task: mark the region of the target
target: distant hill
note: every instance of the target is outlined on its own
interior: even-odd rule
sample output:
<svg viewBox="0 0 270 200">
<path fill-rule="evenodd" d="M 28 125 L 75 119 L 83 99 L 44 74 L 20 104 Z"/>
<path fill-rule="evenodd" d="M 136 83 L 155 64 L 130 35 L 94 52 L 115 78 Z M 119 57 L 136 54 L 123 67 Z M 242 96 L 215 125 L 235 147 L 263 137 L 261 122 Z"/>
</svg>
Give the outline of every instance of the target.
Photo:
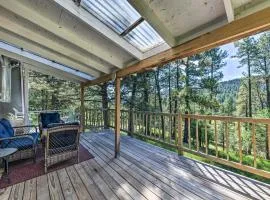
<svg viewBox="0 0 270 200">
<path fill-rule="evenodd" d="M 225 99 L 229 97 L 232 97 L 234 100 L 235 102 L 240 86 L 240 79 L 234 79 L 232 80 L 220 82 L 218 89 L 217 99 L 218 99 L 220 103 L 224 103 Z"/>
</svg>

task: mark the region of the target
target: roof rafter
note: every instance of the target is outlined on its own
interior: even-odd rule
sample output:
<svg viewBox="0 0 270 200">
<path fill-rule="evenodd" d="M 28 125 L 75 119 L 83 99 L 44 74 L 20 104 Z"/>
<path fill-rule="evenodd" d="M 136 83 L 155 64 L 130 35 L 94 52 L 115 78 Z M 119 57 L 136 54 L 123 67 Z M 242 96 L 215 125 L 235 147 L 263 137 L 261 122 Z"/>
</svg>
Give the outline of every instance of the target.
<svg viewBox="0 0 270 200">
<path fill-rule="evenodd" d="M 139 24 L 143 22 L 144 20 L 141 16 L 139 19 L 132 24 L 124 31 L 119 35 L 122 36 L 122 37 L 126 35 L 139 25 Z"/>
<path fill-rule="evenodd" d="M 235 19 L 234 15 L 234 11 L 231 0 L 223 0 L 224 4 L 227 17 L 229 23 L 233 21 Z"/>
<path fill-rule="evenodd" d="M 105 73 L 110 73 L 110 67 L 105 66 L 106 63 L 99 62 L 98 58 L 97 58 L 86 53 L 78 51 L 75 47 L 65 41 L 50 33 L 37 27 L 33 24 L 29 23 L 25 20 L 18 16 L 9 13 L 0 7 L 1 14 L 0 17 L 1 23 L 1 27 L 9 31 L 17 34 L 21 36 L 37 43 L 42 46 L 46 47 L 62 54 L 69 57 L 72 55 L 72 59 L 89 67 Z"/>
<path fill-rule="evenodd" d="M 94 77 L 98 77 L 102 74 L 98 71 L 94 70 L 71 59 L 63 55 L 56 52 L 54 52 L 35 43 L 18 35 L 15 34 L 1 28 L 0 29 L 0 38 L 1 38 L 5 41 L 11 44 L 15 44 L 20 47 L 28 50 L 33 52 L 37 52 L 47 58 L 51 60 L 55 60 L 68 66 L 71 66 L 82 72 L 93 75 Z"/>
<path fill-rule="evenodd" d="M 60 69 L 61 64 L 55 63 L 44 58 L 32 54 L 7 44 L 0 42 L 0 54 L 11 58 L 16 59 L 23 63 L 27 64 L 30 69 L 41 72 L 46 74 L 55 76 L 66 80 L 70 80 L 76 82 L 82 82 L 87 80 L 87 79 L 80 77 L 76 75 L 70 71 L 66 72 Z"/>
<path fill-rule="evenodd" d="M 75 16 L 86 23 L 95 30 L 101 34 L 105 37 L 109 39 L 129 53 L 131 55 L 140 60 L 142 59 L 142 52 L 141 52 L 136 48 L 130 44 L 120 36 L 100 21 L 99 20 L 84 9 L 75 5 L 74 2 L 70 1 L 62 0 L 54 0 L 57 4 L 61 6 L 67 10 Z"/>
<path fill-rule="evenodd" d="M 151 24 L 151 25 L 167 43 L 168 44 L 172 47 L 175 46 L 175 39 L 174 37 L 167 29 L 159 19 L 156 15 L 149 7 L 150 6 L 146 4 L 145 1 L 139 0 L 128 0 L 128 1 L 141 15 L 145 20 Z"/>
<path fill-rule="evenodd" d="M 76 32 L 69 29 L 65 26 L 59 25 L 60 20 L 65 20 L 59 12 L 59 21 L 51 20 L 47 17 L 41 14 L 38 10 L 32 9 L 26 5 L 24 1 L 18 1 L 12 0 L 14 1 L 5 1 L 1 2 L 1 6 L 5 7 L 7 9 L 12 9 L 11 11 L 34 23 L 39 26 L 53 33 L 62 39 L 69 38 L 69 42 L 94 55 L 98 57 L 100 56 L 103 60 L 119 69 L 123 67 L 123 63 L 119 57 L 117 56 L 117 52 L 108 51 L 104 51 L 104 49 L 101 43 L 100 38 L 96 37 L 91 37 L 91 42 L 79 36 Z M 96 45 L 99 41 L 100 45 Z M 95 40 L 99 40 L 96 43 Z M 75 3 L 70 2 L 73 4 Z M 73 6 L 77 7 L 76 5 Z"/>
</svg>

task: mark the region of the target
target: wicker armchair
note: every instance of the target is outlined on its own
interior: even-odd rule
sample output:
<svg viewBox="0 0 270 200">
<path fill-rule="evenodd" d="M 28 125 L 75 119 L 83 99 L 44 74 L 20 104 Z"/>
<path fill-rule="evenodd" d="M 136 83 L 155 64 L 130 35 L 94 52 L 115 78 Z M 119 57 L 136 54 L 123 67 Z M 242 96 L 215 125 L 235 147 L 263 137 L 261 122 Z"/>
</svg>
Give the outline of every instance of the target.
<svg viewBox="0 0 270 200">
<path fill-rule="evenodd" d="M 8 120 L 4 118 L 0 120 L 0 148 L 17 148 L 18 150 L 17 152 L 9 157 L 9 161 L 14 161 L 22 159 L 30 158 L 34 158 L 33 159 L 35 163 L 36 155 L 36 151 L 39 139 L 39 134 L 36 126 L 29 125 L 23 126 L 12 127 L 9 121 Z"/>
<path fill-rule="evenodd" d="M 79 134 L 80 136 L 79 130 L 80 128 L 79 123 L 73 123 L 71 124 L 54 124 L 48 125 L 47 130 L 47 134 L 45 144 L 45 173 L 47 172 L 47 168 L 50 166 L 55 164 L 72 158 L 76 158 L 77 163 L 78 162 L 79 146 Z"/>
</svg>

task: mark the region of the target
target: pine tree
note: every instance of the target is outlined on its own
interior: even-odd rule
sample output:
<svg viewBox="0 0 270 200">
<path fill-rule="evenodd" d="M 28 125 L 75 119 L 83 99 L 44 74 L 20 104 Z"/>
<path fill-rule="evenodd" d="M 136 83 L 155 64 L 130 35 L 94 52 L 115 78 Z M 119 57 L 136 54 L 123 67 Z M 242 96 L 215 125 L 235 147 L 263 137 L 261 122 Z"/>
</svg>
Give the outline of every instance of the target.
<svg viewBox="0 0 270 200">
<path fill-rule="evenodd" d="M 209 101 L 211 110 L 212 109 L 218 106 L 216 96 L 218 93 L 218 85 L 220 81 L 223 77 L 222 69 L 226 64 L 227 63 L 223 60 L 228 57 L 228 53 L 226 51 L 222 50 L 219 48 L 214 48 L 210 50 L 205 52 L 204 52 L 199 55 L 200 58 L 199 65 L 202 69 L 201 88 L 205 89 L 209 95 Z"/>
<path fill-rule="evenodd" d="M 237 52 L 236 57 L 240 58 L 240 61 L 241 67 L 246 66 L 247 68 L 248 87 L 248 116 L 251 117 L 252 117 L 252 94 L 251 75 L 251 69 L 254 64 L 254 61 L 256 53 L 256 43 L 254 38 L 253 37 L 249 37 L 235 43 L 235 45 L 237 48 Z"/>
</svg>

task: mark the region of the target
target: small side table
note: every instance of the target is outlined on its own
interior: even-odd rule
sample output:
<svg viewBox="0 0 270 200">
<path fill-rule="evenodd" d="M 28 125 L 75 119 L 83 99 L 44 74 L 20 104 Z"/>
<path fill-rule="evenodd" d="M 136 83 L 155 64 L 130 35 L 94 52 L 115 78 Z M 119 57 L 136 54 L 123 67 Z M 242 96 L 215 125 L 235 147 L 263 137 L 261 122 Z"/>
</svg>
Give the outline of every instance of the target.
<svg viewBox="0 0 270 200">
<path fill-rule="evenodd" d="M 16 153 L 18 149 L 16 148 L 4 148 L 0 149 L 0 159 L 2 158 L 4 162 L 4 167 L 5 169 L 4 174 L 7 178 L 9 182 L 8 173 L 9 175 L 8 163 L 9 165 L 8 160 L 9 156 L 15 153 L 15 151 Z"/>
</svg>

